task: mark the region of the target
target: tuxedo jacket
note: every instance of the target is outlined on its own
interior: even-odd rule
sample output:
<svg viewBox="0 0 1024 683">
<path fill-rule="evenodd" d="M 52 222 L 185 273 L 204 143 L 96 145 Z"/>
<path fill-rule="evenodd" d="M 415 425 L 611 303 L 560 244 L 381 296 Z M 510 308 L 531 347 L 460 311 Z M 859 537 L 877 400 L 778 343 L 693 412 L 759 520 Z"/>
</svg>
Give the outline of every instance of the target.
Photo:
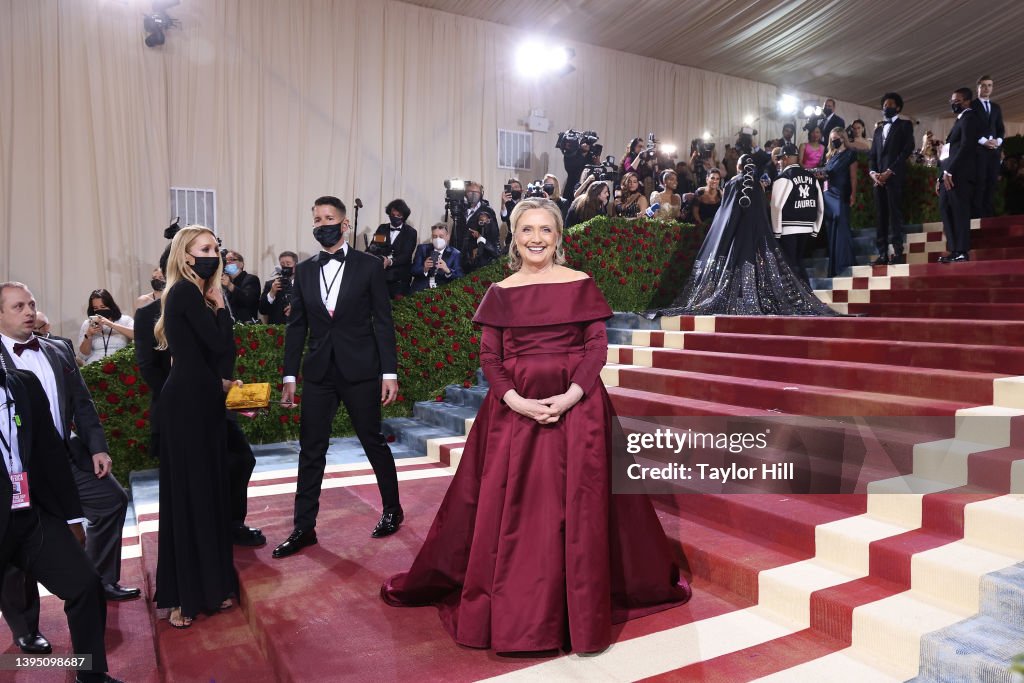
<svg viewBox="0 0 1024 683">
<path fill-rule="evenodd" d="M 433 255 L 434 249 L 433 244 L 423 244 L 418 246 L 415 253 L 412 271 L 412 281 L 411 293 L 429 288 L 429 276 L 424 274 L 423 269 L 425 261 Z M 439 270 L 435 270 L 435 283 L 439 286 L 450 282 L 462 276 L 461 256 L 459 250 L 447 245 L 442 254 L 442 258 L 450 271 L 449 275 Z"/>
<path fill-rule="evenodd" d="M 321 270 L 317 255 L 299 263 L 296 268 L 291 301 L 291 309 L 285 336 L 284 376 L 297 376 L 301 365 L 304 378 L 319 382 L 327 378 L 332 360 L 346 381 L 355 382 L 378 378 L 383 374 L 397 374 L 396 342 L 389 293 L 380 260 L 372 255 L 349 248 L 340 281 L 337 301 L 333 317 L 329 314 L 320 294 Z M 308 339 L 308 351 L 302 364 L 303 349 Z"/>
<path fill-rule="evenodd" d="M 418 233 L 414 227 L 404 224 L 393 243 L 391 239 L 391 227 L 390 223 L 379 225 L 371 240 L 367 251 L 375 256 L 392 258 L 392 265 L 384 271 L 385 280 L 389 282 L 397 281 L 409 282 L 414 251 L 418 242 Z"/>
<path fill-rule="evenodd" d="M 67 447 L 73 463 L 84 472 L 95 472 L 91 455 L 109 451 L 103 428 L 90 393 L 80 372 L 73 352 L 61 341 L 38 337 L 40 350 L 47 358 L 55 376 L 61 419 Z M 0 343 L 0 349 L 9 370 L 16 367 L 5 346 Z"/>
<path fill-rule="evenodd" d="M 945 141 L 949 144 L 949 156 L 940 162 L 941 173 L 950 173 L 953 177 L 954 185 L 964 182 L 969 183 L 975 179 L 976 166 L 977 140 L 981 137 L 974 111 L 969 109 L 963 112 L 956 120 Z"/>
<path fill-rule="evenodd" d="M 869 152 L 869 171 L 880 172 L 891 169 L 899 180 L 902 181 L 905 162 L 915 149 L 913 125 L 909 120 L 899 119 L 891 125 L 889 134 L 883 144 L 883 132 L 884 126 L 878 126 L 874 132 L 872 145 Z"/>
<path fill-rule="evenodd" d="M 822 135 L 821 142 L 827 147 L 829 144 L 829 133 L 835 128 L 839 128 L 843 133 L 845 140 L 845 131 L 846 125 L 844 119 L 834 113 L 827 123 L 824 115 L 819 119 L 818 126 L 821 130 Z"/>
<path fill-rule="evenodd" d="M 971 104 L 971 109 L 974 113 L 978 134 L 977 138 L 986 137 L 992 137 L 1000 139 L 1005 139 L 1005 127 L 1000 106 L 996 103 L 990 100 L 991 113 L 986 113 L 984 106 L 980 99 L 974 99 Z"/>
<path fill-rule="evenodd" d="M 67 450 L 52 422 L 47 397 L 38 378 L 31 372 L 13 369 L 0 371 L 0 384 L 6 384 L 15 404 L 14 409 L 21 423 L 17 428 L 19 452 L 23 470 L 28 472 L 30 505 L 46 511 L 58 519 L 68 520 L 84 517 L 72 473 L 67 464 Z M 6 458 L 0 458 L 0 540 L 4 537 L 10 517 L 13 493 Z"/>
</svg>

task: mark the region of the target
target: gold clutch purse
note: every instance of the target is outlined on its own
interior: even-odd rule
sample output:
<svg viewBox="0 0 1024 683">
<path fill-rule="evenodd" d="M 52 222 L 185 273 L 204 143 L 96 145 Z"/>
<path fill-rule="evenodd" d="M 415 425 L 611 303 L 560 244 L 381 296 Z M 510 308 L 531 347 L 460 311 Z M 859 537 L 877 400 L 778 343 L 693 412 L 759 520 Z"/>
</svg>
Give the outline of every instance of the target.
<svg viewBox="0 0 1024 683">
<path fill-rule="evenodd" d="M 269 383 L 252 383 L 239 386 L 232 386 L 226 395 L 226 407 L 231 410 L 250 410 L 269 407 L 271 388 Z"/>
</svg>

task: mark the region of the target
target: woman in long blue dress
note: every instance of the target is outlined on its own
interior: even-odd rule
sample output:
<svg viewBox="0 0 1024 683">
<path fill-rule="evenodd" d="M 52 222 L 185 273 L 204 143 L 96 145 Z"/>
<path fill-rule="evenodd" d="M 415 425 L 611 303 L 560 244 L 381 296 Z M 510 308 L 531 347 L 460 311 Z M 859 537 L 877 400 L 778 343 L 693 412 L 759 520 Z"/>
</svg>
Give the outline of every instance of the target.
<svg viewBox="0 0 1024 683">
<path fill-rule="evenodd" d="M 855 263 L 850 222 L 850 210 L 856 193 L 857 153 L 847 145 L 845 132 L 838 128 L 830 132 L 829 148 L 824 169 L 827 188 L 824 194 L 824 202 L 825 208 L 824 223 L 829 245 L 828 250 L 829 254 L 828 277 L 835 277 Z"/>
</svg>

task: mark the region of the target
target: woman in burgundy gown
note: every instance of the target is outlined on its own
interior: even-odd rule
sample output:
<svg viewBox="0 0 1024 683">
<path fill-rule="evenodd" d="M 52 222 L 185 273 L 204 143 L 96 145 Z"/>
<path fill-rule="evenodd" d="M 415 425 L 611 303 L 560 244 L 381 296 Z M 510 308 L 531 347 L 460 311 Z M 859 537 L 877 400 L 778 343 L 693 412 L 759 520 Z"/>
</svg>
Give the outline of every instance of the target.
<svg viewBox="0 0 1024 683">
<path fill-rule="evenodd" d="M 610 645 L 612 624 L 680 604 L 690 597 L 650 500 L 644 495 L 612 495 L 611 425 L 614 411 L 599 375 L 606 359 L 607 343 L 604 321 L 612 311 L 591 278 L 561 265 L 562 216 L 556 204 L 544 199 L 524 199 L 510 216 L 514 237 L 509 261 L 516 273 L 486 293 L 474 320 L 482 325 L 481 364 L 490 387 L 466 442 L 461 462 L 424 543 L 410 569 L 385 581 L 380 593 L 392 605 L 437 605 L 444 626 L 458 644 L 504 652 L 526 652 L 559 649 L 596 653 Z"/>
</svg>

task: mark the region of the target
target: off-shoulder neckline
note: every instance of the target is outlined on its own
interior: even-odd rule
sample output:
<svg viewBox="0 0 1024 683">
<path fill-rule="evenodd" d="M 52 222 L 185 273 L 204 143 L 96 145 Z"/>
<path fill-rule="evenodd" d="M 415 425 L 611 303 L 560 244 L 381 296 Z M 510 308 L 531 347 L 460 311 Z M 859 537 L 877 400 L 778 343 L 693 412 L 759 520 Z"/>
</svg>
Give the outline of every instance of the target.
<svg viewBox="0 0 1024 683">
<path fill-rule="evenodd" d="M 516 285 L 508 287 L 502 286 L 498 283 L 494 283 L 493 286 L 501 290 L 512 290 L 528 287 L 550 285 L 557 285 L 572 284 L 593 279 L 589 276 L 578 278 L 579 279 L 565 281 L 555 282 L 529 283 L 520 285 Z"/>
</svg>

